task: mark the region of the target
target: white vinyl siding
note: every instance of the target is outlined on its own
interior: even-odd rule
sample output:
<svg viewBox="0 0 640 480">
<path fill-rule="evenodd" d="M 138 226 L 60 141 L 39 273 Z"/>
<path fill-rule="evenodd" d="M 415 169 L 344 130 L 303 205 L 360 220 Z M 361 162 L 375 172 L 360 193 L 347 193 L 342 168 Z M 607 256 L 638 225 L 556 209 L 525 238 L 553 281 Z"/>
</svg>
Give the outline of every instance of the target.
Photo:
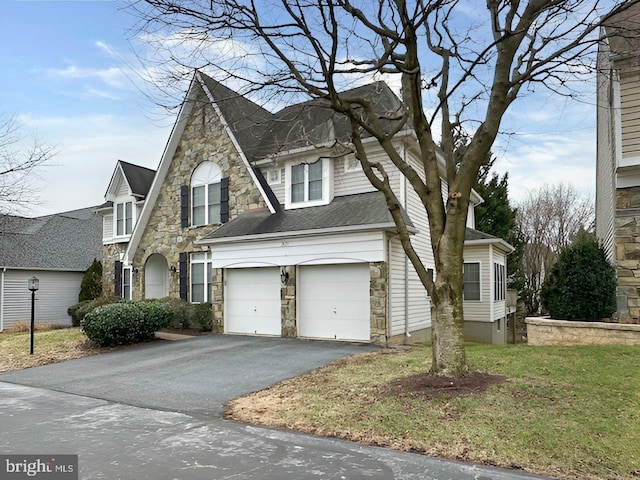
<svg viewBox="0 0 640 480">
<path fill-rule="evenodd" d="M 493 320 L 497 320 L 506 316 L 506 294 L 500 299 L 496 300 L 496 296 L 495 291 L 492 296 L 494 300 L 491 311 Z M 494 246 L 491 246 L 492 252 L 492 256 L 494 264 L 501 265 L 505 275 L 505 293 L 506 291 L 506 270 L 507 260 L 505 254 Z M 494 287 L 495 285 L 495 277 L 493 280 Z M 492 272 L 494 275 L 496 274 Z"/>
<path fill-rule="evenodd" d="M 615 216 L 615 167 L 617 163 L 616 130 L 613 112 L 615 101 L 613 96 L 617 80 L 610 78 L 610 66 L 608 45 L 602 44 L 598 55 L 597 94 L 597 153 L 596 176 L 596 235 L 602 243 L 608 259 L 611 263 L 615 263 L 614 223 Z"/>
<path fill-rule="evenodd" d="M 35 296 L 35 321 L 39 323 L 47 323 L 71 325 L 71 319 L 67 313 L 68 306 L 78 303 L 78 297 L 84 272 L 65 272 L 26 270 L 6 270 L 3 292 L 4 297 L 3 302 L 3 328 L 6 330 L 16 323 L 21 322 L 30 322 L 31 314 L 31 293 L 27 288 L 27 280 L 35 275 L 39 280 L 39 288 Z"/>
<path fill-rule="evenodd" d="M 491 320 L 491 304 L 492 300 L 491 291 L 491 275 L 490 271 L 493 267 L 490 257 L 490 251 L 491 247 L 488 245 L 482 245 L 478 246 L 465 246 L 464 251 L 464 263 L 480 263 L 480 301 L 475 300 L 464 300 L 463 304 L 464 320 L 469 321 L 487 322 Z"/>
<path fill-rule="evenodd" d="M 103 242 L 109 242 L 113 237 L 113 213 L 103 214 Z"/>
<path fill-rule="evenodd" d="M 637 158 L 640 165 L 640 72 L 634 72 L 629 74 L 622 74 L 620 80 L 621 123 L 622 129 L 622 159 Z"/>
<path fill-rule="evenodd" d="M 343 158 L 338 158 L 334 163 L 334 173 L 335 177 L 334 192 L 335 196 L 340 196 L 364 193 L 376 191 L 367 177 L 361 168 L 353 171 L 345 171 L 345 164 Z M 392 187 L 397 193 L 401 174 L 395 167 L 385 154 L 381 152 L 370 153 L 369 162 L 380 162 L 384 167 L 389 176 Z"/>
</svg>

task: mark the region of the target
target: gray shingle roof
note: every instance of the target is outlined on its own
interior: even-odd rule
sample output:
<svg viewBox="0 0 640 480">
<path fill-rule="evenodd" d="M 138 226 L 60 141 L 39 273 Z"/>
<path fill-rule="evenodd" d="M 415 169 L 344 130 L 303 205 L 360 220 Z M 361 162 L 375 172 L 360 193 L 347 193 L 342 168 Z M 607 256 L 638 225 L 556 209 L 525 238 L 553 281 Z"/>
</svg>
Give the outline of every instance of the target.
<svg viewBox="0 0 640 480">
<path fill-rule="evenodd" d="M 0 215 L 0 267 L 15 268 L 33 268 L 83 271 L 89 267 L 94 258 L 102 259 L 102 217 L 95 213 L 96 206 L 42 217 L 30 218 Z"/>
<path fill-rule="evenodd" d="M 392 217 L 387 208 L 384 196 L 380 191 L 337 197 L 328 205 L 281 211 L 274 214 L 264 211 L 246 213 L 225 224 L 203 238 L 203 241 L 254 235 L 262 235 L 323 229 L 338 228 L 375 226 L 380 229 L 395 228 Z M 409 227 L 413 229 L 413 225 L 405 214 L 405 219 Z"/>
<path fill-rule="evenodd" d="M 119 160 L 120 165 L 128 183 L 132 191 L 133 195 L 138 196 L 146 197 L 157 171 Z"/>
<path fill-rule="evenodd" d="M 465 235 L 465 240 L 500 240 L 499 238 L 483 232 L 467 227 Z"/>
<path fill-rule="evenodd" d="M 332 110 L 327 100 L 316 99 L 289 106 L 273 114 L 241 95 L 229 89 L 215 80 L 201 73 L 202 78 L 246 156 L 250 161 L 264 158 L 277 153 L 308 146 L 322 144 L 339 140 L 345 141 L 349 139 L 351 128 L 347 117 Z M 402 107 L 401 102 L 384 82 L 376 82 L 339 93 L 343 99 L 362 98 L 372 103 L 379 117 L 397 115 Z"/>
</svg>

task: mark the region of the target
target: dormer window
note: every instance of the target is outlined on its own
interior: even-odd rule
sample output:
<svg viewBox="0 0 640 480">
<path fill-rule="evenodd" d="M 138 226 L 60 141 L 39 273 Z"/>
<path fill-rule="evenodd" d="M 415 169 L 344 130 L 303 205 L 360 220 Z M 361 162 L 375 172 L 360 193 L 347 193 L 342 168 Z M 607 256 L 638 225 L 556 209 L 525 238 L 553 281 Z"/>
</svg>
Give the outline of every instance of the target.
<svg viewBox="0 0 640 480">
<path fill-rule="evenodd" d="M 130 202 L 117 203 L 115 207 L 116 225 L 116 236 L 130 235 L 132 233 L 133 223 L 133 204 L 129 201 Z"/>
<path fill-rule="evenodd" d="M 221 183 L 222 177 L 221 172 L 218 166 L 211 162 L 204 162 L 197 167 L 193 174 L 191 184 L 192 212 L 192 220 L 191 224 L 195 226 L 221 223 Z"/>
<path fill-rule="evenodd" d="M 287 167 L 288 171 L 286 177 L 286 188 L 285 200 L 286 208 L 295 208 L 307 206 L 324 205 L 330 203 L 332 194 L 332 168 L 330 158 L 320 158 L 314 162 L 306 163 L 289 164 Z"/>
</svg>

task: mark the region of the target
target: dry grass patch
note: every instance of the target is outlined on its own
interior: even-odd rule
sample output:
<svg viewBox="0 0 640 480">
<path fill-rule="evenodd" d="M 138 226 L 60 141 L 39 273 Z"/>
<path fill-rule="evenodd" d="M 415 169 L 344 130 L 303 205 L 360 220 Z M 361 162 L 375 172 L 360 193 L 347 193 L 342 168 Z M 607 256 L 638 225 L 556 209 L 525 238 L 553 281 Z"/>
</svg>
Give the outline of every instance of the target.
<svg viewBox="0 0 640 480">
<path fill-rule="evenodd" d="M 95 346 L 85 337 L 80 328 L 68 328 L 39 331 L 37 327 L 34 337 L 34 354 L 30 356 L 30 334 L 17 327 L 18 333 L 6 332 L 0 333 L 0 372 L 18 370 L 97 354 L 106 351 Z"/>
<path fill-rule="evenodd" d="M 386 351 L 347 358 L 307 375 L 282 382 L 271 388 L 231 402 L 224 409 L 229 419 L 291 429 L 443 457 L 526 470 L 560 478 L 603 479 L 640 479 L 640 375 L 640 350 L 636 347 L 545 347 L 472 345 L 467 350 L 469 360 L 474 370 L 487 373 L 490 382 L 481 382 L 484 388 L 452 394 L 415 388 L 430 366 L 431 351 L 425 347 L 404 351 Z"/>
</svg>

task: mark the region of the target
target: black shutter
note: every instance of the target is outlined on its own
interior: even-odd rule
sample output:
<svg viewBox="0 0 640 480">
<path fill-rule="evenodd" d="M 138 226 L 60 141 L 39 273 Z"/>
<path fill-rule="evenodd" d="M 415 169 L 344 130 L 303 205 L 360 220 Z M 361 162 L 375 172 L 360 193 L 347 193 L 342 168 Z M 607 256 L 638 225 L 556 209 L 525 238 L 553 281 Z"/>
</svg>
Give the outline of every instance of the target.
<svg viewBox="0 0 640 480">
<path fill-rule="evenodd" d="M 190 189 L 188 185 L 183 185 L 180 190 L 181 212 L 181 227 L 185 228 L 189 226 L 189 191 Z"/>
<path fill-rule="evenodd" d="M 229 221 L 229 177 L 221 178 L 221 196 L 220 211 L 221 223 L 225 223 Z"/>
<path fill-rule="evenodd" d="M 187 253 L 179 253 L 179 278 L 180 298 L 187 301 Z"/>
<path fill-rule="evenodd" d="M 122 296 L 122 261 L 115 261 L 114 280 L 114 295 L 120 297 Z"/>
</svg>

